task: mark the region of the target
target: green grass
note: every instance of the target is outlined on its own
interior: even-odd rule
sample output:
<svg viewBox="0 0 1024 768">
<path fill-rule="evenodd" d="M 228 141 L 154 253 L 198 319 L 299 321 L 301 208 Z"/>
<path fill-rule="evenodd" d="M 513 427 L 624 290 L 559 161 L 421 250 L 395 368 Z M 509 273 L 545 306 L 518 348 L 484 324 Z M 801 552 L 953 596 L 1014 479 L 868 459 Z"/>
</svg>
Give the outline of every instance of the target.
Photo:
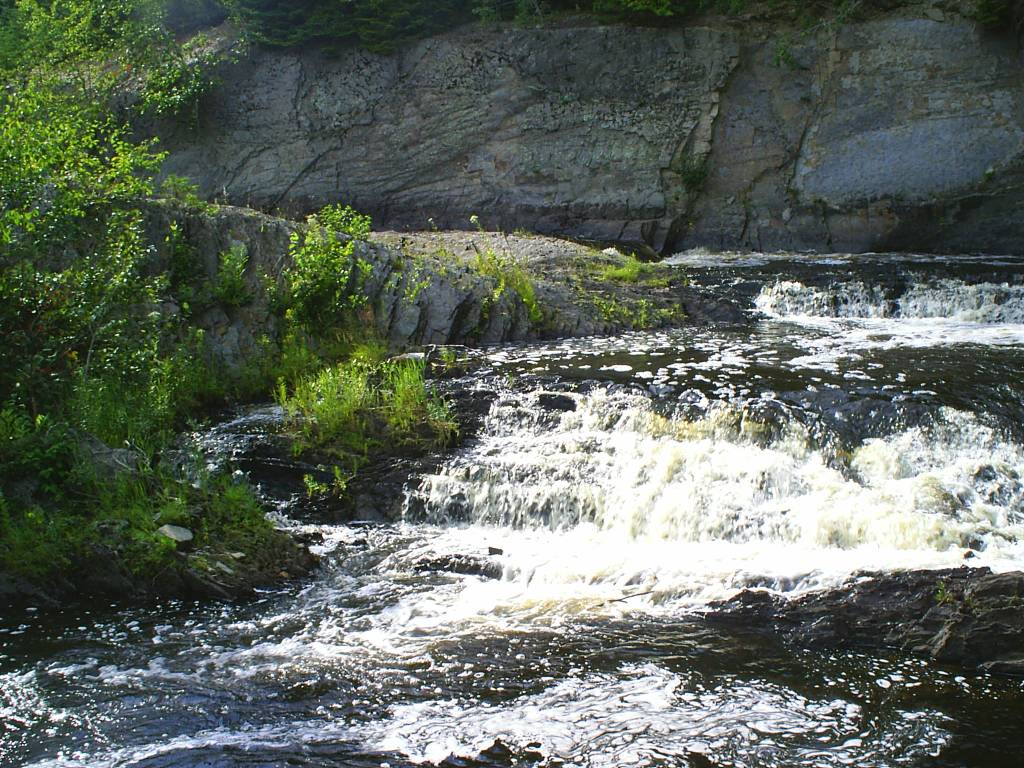
<svg viewBox="0 0 1024 768">
<path fill-rule="evenodd" d="M 17 506 L 0 494 L 0 570 L 43 586 L 73 569 L 85 567 L 98 556 L 111 559 L 142 583 L 152 583 L 162 575 L 182 567 L 175 557 L 176 544 L 157 530 L 167 522 L 193 530 L 195 547 L 226 551 L 256 552 L 268 545 L 275 531 L 249 486 L 226 477 L 216 478 L 202 477 L 196 486 L 142 464 L 133 471 L 114 473 L 101 470 L 64 435 L 56 437 L 38 429 L 5 448 L 25 451 L 44 479 L 33 488 L 34 503 Z M 56 471 L 62 475 L 56 483 L 45 478 Z M 17 461 L 4 461 L 6 471 L 15 468 Z"/>
<path fill-rule="evenodd" d="M 616 263 L 596 266 L 593 273 L 595 278 L 601 281 L 633 284 L 642 283 L 651 287 L 665 287 L 670 283 L 669 269 L 661 265 L 642 262 L 635 256 L 630 253 L 622 263 Z"/>
<path fill-rule="evenodd" d="M 413 360 L 381 361 L 374 349 L 356 351 L 346 362 L 326 367 L 303 378 L 290 390 L 282 383 L 276 397 L 285 409 L 295 438 L 294 447 L 297 453 L 309 451 L 325 454 L 340 464 L 336 485 L 343 491 L 344 480 L 353 476 L 367 463 L 375 449 L 385 449 L 391 452 L 418 452 L 445 445 L 455 434 L 457 427 L 449 405 L 426 385 L 424 362 Z"/>
<path fill-rule="evenodd" d="M 596 295 L 591 297 L 592 303 L 605 321 L 636 330 L 651 329 L 678 322 L 685 319 L 685 315 L 679 307 L 661 308 L 649 299 L 621 299 Z"/>
<path fill-rule="evenodd" d="M 492 248 L 478 253 L 472 265 L 478 274 L 494 279 L 496 283 L 492 298 L 496 300 L 507 292 L 512 292 L 525 306 L 531 324 L 538 325 L 543 321 L 543 313 L 537 300 L 534 278 L 527 268 L 516 258 L 497 254 Z"/>
</svg>

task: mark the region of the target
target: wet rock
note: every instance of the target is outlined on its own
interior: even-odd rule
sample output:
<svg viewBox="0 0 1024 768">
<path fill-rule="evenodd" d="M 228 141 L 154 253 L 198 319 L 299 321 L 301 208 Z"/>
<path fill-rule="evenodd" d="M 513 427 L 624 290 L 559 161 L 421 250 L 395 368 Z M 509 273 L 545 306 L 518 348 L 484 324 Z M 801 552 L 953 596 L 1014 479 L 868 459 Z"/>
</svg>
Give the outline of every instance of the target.
<svg viewBox="0 0 1024 768">
<path fill-rule="evenodd" d="M 324 542 L 324 534 L 319 531 L 304 531 L 300 532 L 293 532 L 291 537 L 298 543 L 304 546 L 311 546 L 322 545 Z"/>
<path fill-rule="evenodd" d="M 0 607 L 27 606 L 35 606 L 50 609 L 60 608 L 62 602 L 59 598 L 59 593 L 53 594 L 42 586 L 9 573 L 0 573 Z"/>
<path fill-rule="evenodd" d="M 495 739 L 491 745 L 479 752 L 476 757 L 465 757 L 454 755 L 450 755 L 441 762 L 437 764 L 437 768 L 488 768 L 511 765 L 533 765 L 546 761 L 545 755 L 537 750 L 541 745 L 535 741 L 529 744 L 524 748 L 506 744 L 502 739 Z M 562 765 L 557 760 L 550 765 Z"/>
<path fill-rule="evenodd" d="M 788 599 L 765 591 L 744 591 L 729 600 L 713 604 L 705 617 L 711 622 L 775 632 L 787 641 L 806 647 L 898 648 L 939 661 L 996 672 L 1017 674 L 1024 666 L 1024 572 L 994 574 L 987 568 L 961 568 L 956 569 L 859 574 L 839 588 Z"/>
<path fill-rule="evenodd" d="M 88 455 L 92 464 L 104 478 L 112 478 L 120 474 L 136 472 L 142 457 L 137 451 L 126 448 L 112 448 L 93 436 L 86 433 L 79 433 L 80 440 L 79 445 Z"/>
<path fill-rule="evenodd" d="M 424 558 L 417 561 L 413 566 L 415 572 L 446 572 L 464 575 L 477 576 L 488 579 L 500 579 L 503 574 L 503 568 L 500 562 L 484 558 L 465 555 L 446 555 L 444 556 Z"/>
<path fill-rule="evenodd" d="M 127 571 L 121 563 L 121 559 L 113 549 L 101 544 L 92 544 L 76 564 L 74 589 L 82 594 L 100 594 L 114 597 L 121 600 L 135 598 L 145 593 L 147 585 Z M 152 577 L 157 574 L 148 574 Z"/>
<path fill-rule="evenodd" d="M 252 596 L 257 588 L 266 587 L 307 575 L 318 565 L 318 560 L 305 545 L 297 543 L 287 531 L 274 531 L 259 552 L 255 551 L 242 558 L 235 558 L 228 552 L 205 549 L 183 556 L 180 576 L 182 583 L 181 591 L 195 597 L 229 600 L 243 599 Z"/>
<path fill-rule="evenodd" d="M 545 392 L 537 395 L 537 405 L 541 408 L 550 411 L 567 412 L 574 411 L 578 408 L 576 400 L 567 395 Z"/>
</svg>

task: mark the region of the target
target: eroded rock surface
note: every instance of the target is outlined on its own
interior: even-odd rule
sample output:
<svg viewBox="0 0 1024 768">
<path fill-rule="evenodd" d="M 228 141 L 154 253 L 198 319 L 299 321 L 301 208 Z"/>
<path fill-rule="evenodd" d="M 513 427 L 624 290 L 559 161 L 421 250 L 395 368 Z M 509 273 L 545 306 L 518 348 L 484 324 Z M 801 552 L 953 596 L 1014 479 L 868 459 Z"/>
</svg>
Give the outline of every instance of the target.
<svg viewBox="0 0 1024 768">
<path fill-rule="evenodd" d="M 601 279 L 601 268 L 628 263 L 627 256 L 552 237 L 503 235 L 474 232 L 374 233 L 368 241 L 355 243 L 355 255 L 369 266 L 368 275 L 358 290 L 366 296 L 366 308 L 359 316 L 369 329 L 396 349 L 443 344 L 481 344 L 615 333 L 635 328 L 653 328 L 691 320 L 742 320 L 745 314 L 732 303 L 687 285 L 684 274 L 666 267 L 630 282 Z M 166 235 L 174 225 L 197 264 L 196 284 L 215 284 L 222 254 L 237 248 L 244 249 L 247 260 L 244 276 L 249 298 L 238 306 L 210 305 L 195 317 L 215 352 L 227 365 L 239 365 L 259 351 L 266 338 L 273 339 L 280 328 L 267 284 L 278 282 L 290 263 L 289 239 L 306 225 L 245 209 L 223 206 L 207 212 L 171 203 L 153 203 L 147 215 L 147 230 L 163 269 L 176 257 Z M 503 285 L 505 271 L 521 266 L 534 290 L 533 307 L 512 285 Z M 480 257 L 490 253 L 509 266 L 496 266 L 497 275 L 480 266 Z M 183 311 L 179 306 L 168 306 L 166 312 Z"/>
<path fill-rule="evenodd" d="M 1024 572 L 994 574 L 987 568 L 964 568 L 957 569 L 860 574 L 839 588 L 788 599 L 763 591 L 746 590 L 730 600 L 713 605 L 707 617 L 710 621 L 775 632 L 788 641 L 811 647 L 899 648 L 943 662 L 954 663 L 998 673 L 1024 675 Z"/>
<path fill-rule="evenodd" d="M 701 245 L 722 248 L 894 249 L 1021 252 L 1024 236 L 1024 66 L 1013 34 L 987 31 L 968 18 L 969 4 L 945 3 L 942 7 L 906 5 L 839 28 L 824 23 L 809 37 L 754 18 L 737 25 L 712 16 L 686 30 L 603 27 L 580 20 L 558 28 L 465 27 L 386 56 L 350 49 L 333 56 L 314 50 L 286 52 L 257 50 L 219 72 L 223 82 L 201 105 L 199 126 L 160 126 L 171 154 L 165 170 L 195 178 L 205 194 L 260 208 L 306 211 L 341 199 L 369 212 L 379 224 L 398 228 L 465 227 L 474 213 L 491 229 L 526 229 L 608 240 L 643 241 L 666 251 Z"/>
</svg>

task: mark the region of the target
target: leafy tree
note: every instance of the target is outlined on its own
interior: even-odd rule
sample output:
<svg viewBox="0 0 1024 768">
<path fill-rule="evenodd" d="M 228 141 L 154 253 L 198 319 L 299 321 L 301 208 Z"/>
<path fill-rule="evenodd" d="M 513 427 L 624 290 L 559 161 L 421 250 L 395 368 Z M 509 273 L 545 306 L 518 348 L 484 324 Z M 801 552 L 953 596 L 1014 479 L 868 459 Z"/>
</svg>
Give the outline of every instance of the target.
<svg viewBox="0 0 1024 768">
<path fill-rule="evenodd" d="M 6 341 L 0 349 L 0 402 L 16 401 L 34 413 L 56 410 L 73 376 L 119 371 L 141 373 L 146 363 L 136 357 L 152 346 L 146 327 L 147 304 L 155 300 L 156 283 L 141 276 L 141 264 L 147 253 L 140 239 L 138 202 L 152 191 L 147 176 L 156 169 L 161 157 L 148 146 L 128 142 L 124 130 L 96 111 L 60 93 L 30 88 L 8 95 L 0 112 L 0 333 Z"/>
<path fill-rule="evenodd" d="M 228 0 L 227 4 L 231 9 L 236 19 L 255 41 L 271 46 L 290 47 L 317 40 L 341 41 L 355 39 L 357 35 L 353 22 L 356 0 L 245 0 Z"/>
</svg>

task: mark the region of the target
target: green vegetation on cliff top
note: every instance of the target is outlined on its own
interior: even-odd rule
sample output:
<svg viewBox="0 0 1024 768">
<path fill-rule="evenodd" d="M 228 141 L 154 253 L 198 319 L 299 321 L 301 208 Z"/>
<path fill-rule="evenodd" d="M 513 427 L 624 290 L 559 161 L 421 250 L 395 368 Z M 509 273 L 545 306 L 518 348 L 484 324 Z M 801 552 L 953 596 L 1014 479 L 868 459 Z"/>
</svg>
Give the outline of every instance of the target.
<svg viewBox="0 0 1024 768">
<path fill-rule="evenodd" d="M 315 42 L 333 44 L 354 42 L 371 51 L 387 53 L 411 41 L 444 31 L 457 24 L 473 21 L 531 24 L 566 15 L 589 15 L 605 21 L 651 25 L 679 24 L 702 14 L 713 13 L 736 17 L 766 15 L 785 20 L 807 30 L 826 22 L 851 19 L 859 15 L 892 8 L 894 4 L 871 0 L 815 0 L 809 3 L 792 0 L 432 0 L 348 0 L 226 0 L 236 22 L 256 42 L 272 46 L 293 47 Z M 1012 14 L 1012 0 L 968 0 L 963 9 L 982 23 L 993 28 L 1005 28 Z"/>
</svg>

